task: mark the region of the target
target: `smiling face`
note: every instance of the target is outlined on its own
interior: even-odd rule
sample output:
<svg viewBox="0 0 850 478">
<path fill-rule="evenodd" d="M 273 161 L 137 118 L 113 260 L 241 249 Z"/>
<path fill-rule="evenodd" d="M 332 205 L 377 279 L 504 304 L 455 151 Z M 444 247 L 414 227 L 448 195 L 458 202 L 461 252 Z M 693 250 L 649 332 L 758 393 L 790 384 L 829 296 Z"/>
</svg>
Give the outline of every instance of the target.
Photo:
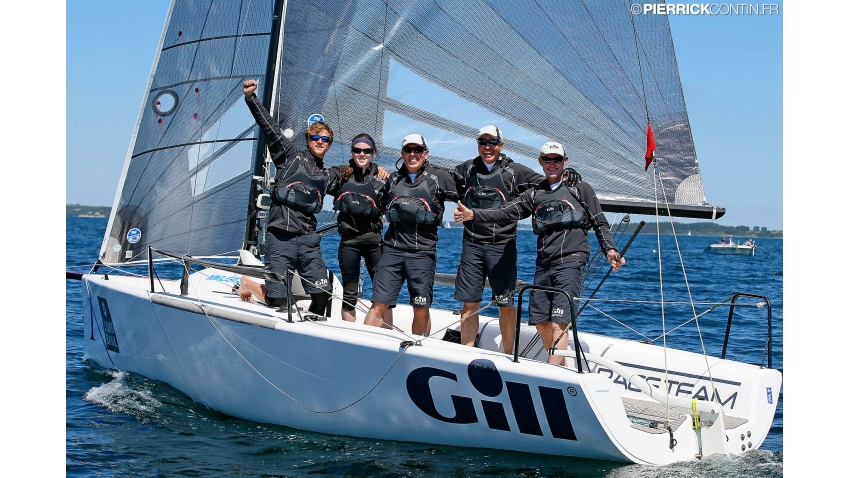
<svg viewBox="0 0 850 478">
<path fill-rule="evenodd" d="M 372 155 L 372 148 L 367 142 L 355 142 L 352 147 L 352 158 L 355 164 L 365 171 L 371 163 Z M 364 151 L 366 150 L 371 151 L 367 153 Z"/>
<path fill-rule="evenodd" d="M 549 184 L 554 184 L 561 181 L 568 158 L 552 153 L 538 157 L 538 161 L 541 166 Z"/>
<path fill-rule="evenodd" d="M 478 151 L 480 156 L 485 163 L 490 164 L 494 163 L 500 156 L 501 151 L 504 145 L 505 144 L 490 134 L 484 134 L 478 138 Z M 495 140 L 499 143 L 495 145 L 490 144 L 490 140 Z M 483 145 L 481 144 L 482 140 L 487 142 Z"/>
<path fill-rule="evenodd" d="M 308 133 L 307 140 L 307 147 L 312 154 L 323 159 L 331 144 L 332 138 L 332 134 L 326 129 L 322 129 L 316 132 Z M 324 141 L 323 137 L 327 137 L 328 141 Z M 318 136 L 317 140 L 312 138 Z"/>
<path fill-rule="evenodd" d="M 422 145 L 414 143 L 407 143 L 402 149 L 402 159 L 409 174 L 416 174 L 421 169 L 428 157 L 428 150 Z"/>
</svg>

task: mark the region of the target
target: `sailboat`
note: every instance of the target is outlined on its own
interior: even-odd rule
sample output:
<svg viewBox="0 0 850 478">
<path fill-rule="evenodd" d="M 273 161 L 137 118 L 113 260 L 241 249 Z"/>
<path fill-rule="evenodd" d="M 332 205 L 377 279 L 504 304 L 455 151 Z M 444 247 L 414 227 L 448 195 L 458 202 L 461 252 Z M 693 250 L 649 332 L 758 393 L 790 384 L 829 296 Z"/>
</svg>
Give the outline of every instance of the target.
<svg viewBox="0 0 850 478">
<path fill-rule="evenodd" d="M 626 3 L 569 1 L 527 5 L 519 13 L 510 1 L 433 1 L 173 0 L 169 10 L 125 162 L 96 267 L 81 276 L 86 359 L 98 365 L 137 373 L 166 383 L 214 410 L 244 419 L 324 433 L 661 465 L 719 454 L 740 454 L 759 447 L 770 430 L 783 377 L 771 366 L 769 327 L 765 368 L 720 357 L 582 331 L 574 315 L 563 366 L 549 364 L 533 328 L 519 321 L 514 355 L 503 354 L 498 324 L 482 319 L 476 348 L 454 343 L 460 320 L 451 310 L 431 309 L 431 335 L 411 335 L 412 308 L 400 303 L 395 310 L 395 329 L 381 329 L 340 320 L 339 279 L 330 280 L 334 298 L 325 317 L 305 317 L 306 300 L 298 276 L 271 274 L 261 263 L 272 164 L 243 100 L 242 81 L 260 78 L 257 94 L 296 143 L 310 116 L 321 113 L 340 139 L 368 130 L 384 158 L 399 158 L 398 139 L 411 130 L 428 136 L 434 164 L 450 167 L 465 158 L 478 128 L 496 116 L 507 134 L 504 151 L 518 161 L 532 162 L 543 140 L 558 140 L 570 150 L 570 163 L 594 187 L 606 212 L 717 219 L 726 211 L 705 199 L 666 16 L 631 14 Z M 300 308 L 273 308 L 241 301 L 232 289 L 242 275 L 268 281 L 287 281 Z M 652 121 L 656 151 L 651 170 L 644 161 L 647 121 Z M 336 142 L 325 158 L 326 164 L 345 164 L 348 151 Z M 527 288 L 517 294 L 521 306 Z"/>
</svg>

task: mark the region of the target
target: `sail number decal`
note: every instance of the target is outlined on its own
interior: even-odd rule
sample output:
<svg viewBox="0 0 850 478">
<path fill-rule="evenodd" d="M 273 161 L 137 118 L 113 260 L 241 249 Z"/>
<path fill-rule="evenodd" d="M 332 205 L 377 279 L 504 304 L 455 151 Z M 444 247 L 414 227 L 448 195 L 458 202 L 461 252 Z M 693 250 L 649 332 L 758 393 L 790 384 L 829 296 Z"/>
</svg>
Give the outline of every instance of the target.
<svg viewBox="0 0 850 478">
<path fill-rule="evenodd" d="M 544 436 L 532 397 L 532 388 L 527 384 L 503 380 L 493 362 L 489 360 L 478 359 L 468 363 L 467 372 L 469 383 L 484 397 L 496 397 L 506 388 L 518 431 L 523 434 Z M 470 424 L 479 422 L 472 398 L 450 394 L 451 401 L 455 412 L 453 416 L 447 416 L 440 413 L 435 406 L 434 397 L 435 389 L 431 387 L 431 378 L 439 377 L 458 382 L 457 374 L 433 367 L 421 367 L 412 371 L 407 377 L 406 386 L 409 397 L 420 410 L 429 416 L 442 422 L 460 424 Z M 554 438 L 569 440 L 577 440 L 567 408 L 564 394 L 561 389 L 542 386 L 537 387 L 549 428 Z M 511 432 L 512 428 L 507 416 L 504 403 L 481 398 L 481 405 L 487 425 L 491 429 Z"/>
<path fill-rule="evenodd" d="M 113 323 L 107 302 L 104 298 L 98 296 L 97 298 L 101 314 L 106 349 L 118 353 L 119 349 L 114 327 Z"/>
</svg>

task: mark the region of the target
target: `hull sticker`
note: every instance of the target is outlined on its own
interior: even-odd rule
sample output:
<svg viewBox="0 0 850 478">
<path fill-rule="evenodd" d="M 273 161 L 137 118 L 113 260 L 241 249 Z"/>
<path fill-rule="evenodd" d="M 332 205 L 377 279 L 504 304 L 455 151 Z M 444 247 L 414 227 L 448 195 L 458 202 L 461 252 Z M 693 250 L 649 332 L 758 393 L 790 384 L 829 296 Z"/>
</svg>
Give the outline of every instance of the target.
<svg viewBox="0 0 850 478">
<path fill-rule="evenodd" d="M 120 352 L 114 326 L 107 302 L 104 298 L 98 296 L 98 301 L 102 319 L 103 328 L 105 335 L 106 349 L 118 353 Z"/>
</svg>

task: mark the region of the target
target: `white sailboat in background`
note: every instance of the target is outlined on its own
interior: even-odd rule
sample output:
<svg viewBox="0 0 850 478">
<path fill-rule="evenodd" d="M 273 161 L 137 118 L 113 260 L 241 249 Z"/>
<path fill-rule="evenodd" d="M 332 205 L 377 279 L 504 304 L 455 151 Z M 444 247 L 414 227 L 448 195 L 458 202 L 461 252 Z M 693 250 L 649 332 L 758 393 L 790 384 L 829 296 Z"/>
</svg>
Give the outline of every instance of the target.
<svg viewBox="0 0 850 478">
<path fill-rule="evenodd" d="M 571 164 L 593 185 L 606 212 L 656 213 L 714 219 L 725 212 L 705 199 L 665 15 L 631 15 L 627 4 L 568 2 L 517 8 L 508 1 L 313 2 L 296 0 L 173 0 L 167 18 L 102 245 L 97 268 L 82 276 L 86 358 L 101 366 L 134 372 L 165 382 L 212 409 L 241 418 L 326 433 L 663 465 L 720 453 L 738 454 L 759 447 L 770 430 L 783 377 L 771 367 L 769 332 L 766 367 L 635 341 L 579 332 L 573 322 L 566 366 L 549 365 L 532 328 L 522 323 L 513 357 L 502 353 L 498 325 L 482 319 L 479 347 L 466 347 L 448 340 L 459 327 L 459 317 L 447 310 L 431 309 L 432 336 L 411 336 L 411 307 L 400 304 L 395 310 L 395 331 L 341 321 L 338 299 L 333 301 L 327 319 L 303 320 L 301 314 L 243 302 L 231 290 L 240 275 L 291 282 L 298 301 L 300 280 L 267 272 L 251 253 L 262 254 L 264 209 L 256 197 L 269 187 L 263 143 L 242 99 L 242 81 L 261 77 L 259 95 L 285 128 L 300 132 L 310 114 L 321 113 L 342 139 L 368 130 L 384 158 L 398 158 L 397 140 L 412 129 L 429 137 L 433 162 L 449 167 L 464 159 L 484 115 L 501 117 L 508 136 L 504 151 L 520 162 L 532 162 L 543 140 L 557 140 L 568 146 Z M 652 119 L 658 159 L 650 173 L 643 169 L 646 119 Z M 348 161 L 346 149 L 334 142 L 325 164 L 342 164 Z M 432 98 L 439 93 L 465 109 L 462 117 Z M 178 276 L 168 277 L 166 259 L 177 262 Z M 333 296 L 341 297 L 339 281 L 333 278 Z"/>
</svg>

